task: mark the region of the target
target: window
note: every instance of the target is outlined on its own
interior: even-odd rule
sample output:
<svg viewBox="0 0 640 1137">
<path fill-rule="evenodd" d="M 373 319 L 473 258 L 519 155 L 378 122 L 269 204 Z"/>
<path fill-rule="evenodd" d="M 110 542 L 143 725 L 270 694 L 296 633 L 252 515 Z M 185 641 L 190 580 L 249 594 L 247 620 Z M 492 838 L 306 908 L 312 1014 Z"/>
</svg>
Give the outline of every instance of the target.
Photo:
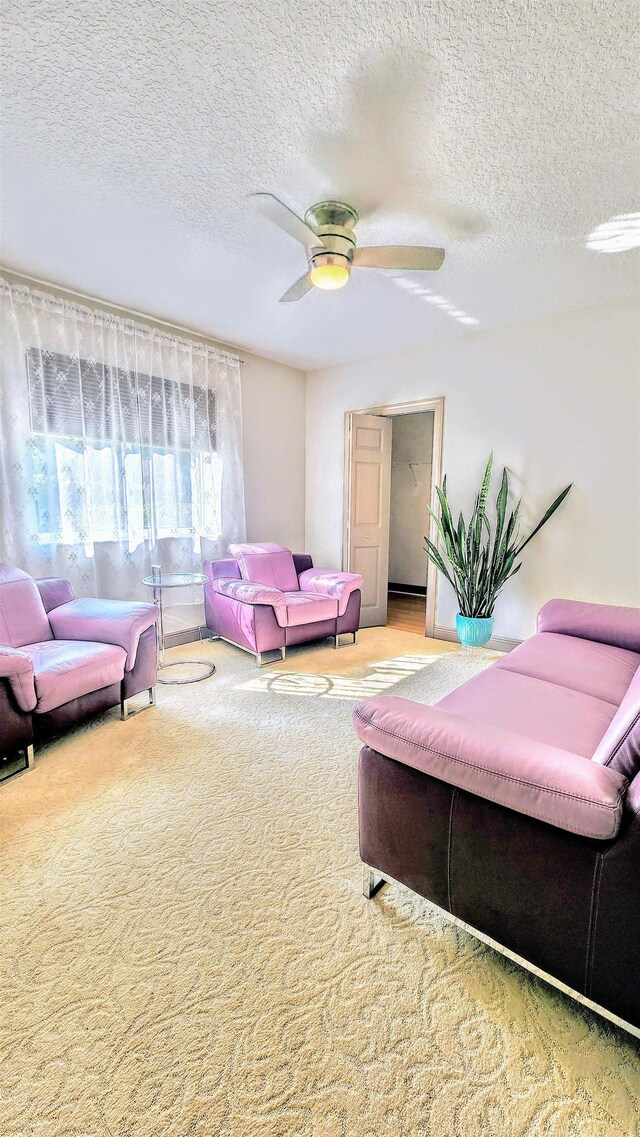
<svg viewBox="0 0 640 1137">
<path fill-rule="evenodd" d="M 203 532 L 216 537 L 220 534 L 221 470 L 216 451 L 216 395 L 211 389 L 74 356 L 29 347 L 26 354 L 31 432 L 32 485 L 36 538 L 40 543 L 88 543 L 127 540 L 133 549 L 144 539 L 156 540 L 163 537 L 196 536 Z"/>
</svg>

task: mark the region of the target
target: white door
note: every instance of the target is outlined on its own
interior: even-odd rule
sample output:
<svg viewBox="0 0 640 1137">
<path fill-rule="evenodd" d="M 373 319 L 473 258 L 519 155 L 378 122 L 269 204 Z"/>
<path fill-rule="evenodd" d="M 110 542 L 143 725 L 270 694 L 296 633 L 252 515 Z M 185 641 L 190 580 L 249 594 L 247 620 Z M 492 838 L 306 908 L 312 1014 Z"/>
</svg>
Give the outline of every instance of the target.
<svg viewBox="0 0 640 1137">
<path fill-rule="evenodd" d="M 387 615 L 392 424 L 391 418 L 364 414 L 352 414 L 348 451 L 348 524 L 347 567 L 349 571 L 361 573 L 364 579 L 360 623 L 362 627 L 386 625 Z"/>
</svg>

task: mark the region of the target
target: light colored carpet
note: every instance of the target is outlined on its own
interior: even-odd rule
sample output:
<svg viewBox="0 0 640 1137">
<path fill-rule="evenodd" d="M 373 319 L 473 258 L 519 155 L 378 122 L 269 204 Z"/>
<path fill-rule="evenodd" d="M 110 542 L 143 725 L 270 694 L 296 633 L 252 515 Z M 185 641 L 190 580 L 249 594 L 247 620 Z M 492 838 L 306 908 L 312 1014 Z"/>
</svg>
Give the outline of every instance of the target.
<svg viewBox="0 0 640 1137">
<path fill-rule="evenodd" d="M 638 1051 L 631 1039 L 450 925 L 427 903 L 394 885 L 367 904 L 362 898 L 356 822 L 356 765 L 358 745 L 350 725 L 351 704 L 359 697 L 383 689 L 433 700 L 493 658 L 397 631 L 364 631 L 356 648 L 293 651 L 284 664 L 258 672 L 251 658 L 223 644 L 178 649 L 174 654 L 214 656 L 218 676 L 193 686 L 158 687 L 158 707 L 121 724 L 116 711 L 41 751 L 35 771 L 0 790 L 2 822 L 1 938 L 2 1028 L 0 1131 L 4 1137 L 552 1137 L 633 1137 L 640 1098 Z"/>
</svg>

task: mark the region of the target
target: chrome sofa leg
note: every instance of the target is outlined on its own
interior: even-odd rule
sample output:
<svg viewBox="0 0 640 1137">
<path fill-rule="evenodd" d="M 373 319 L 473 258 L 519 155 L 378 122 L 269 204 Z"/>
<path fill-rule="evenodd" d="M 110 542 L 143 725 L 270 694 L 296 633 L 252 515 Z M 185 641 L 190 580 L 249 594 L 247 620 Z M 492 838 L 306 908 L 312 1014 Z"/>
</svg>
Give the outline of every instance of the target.
<svg viewBox="0 0 640 1137">
<path fill-rule="evenodd" d="M 148 707 L 142 707 L 135 711 L 130 710 L 129 704 L 129 700 L 121 694 L 120 706 L 121 710 L 120 716 L 122 721 L 126 721 L 130 715 L 137 714 L 143 710 L 156 705 L 156 689 L 155 686 L 148 688 Z"/>
<path fill-rule="evenodd" d="M 357 643 L 357 632 L 344 632 L 342 633 L 338 633 L 334 638 L 334 646 L 336 649 L 340 647 L 352 646 Z M 352 639 L 351 643 L 340 644 L 339 639 L 340 635 L 347 635 L 347 634 L 351 635 Z"/>
<path fill-rule="evenodd" d="M 284 661 L 286 656 L 286 648 L 287 647 L 283 646 L 279 648 L 269 649 L 272 650 L 279 650 L 281 654 L 280 655 L 280 659 L 276 660 L 267 661 L 267 663 L 276 663 Z M 257 652 L 256 657 L 257 667 L 260 667 L 264 665 L 263 660 L 263 656 L 267 652 Z"/>
<path fill-rule="evenodd" d="M 363 895 L 365 899 L 369 900 L 387 883 L 384 877 L 376 877 L 375 871 L 365 864 L 363 867 Z"/>
<path fill-rule="evenodd" d="M 7 760 L 13 757 L 13 753 L 26 757 L 26 764 L 19 769 L 15 769 L 10 773 L 7 774 L 3 772 L 3 776 L 0 779 L 0 788 L 12 781 L 17 777 L 34 769 L 35 764 L 34 755 L 34 744 L 20 747 L 17 751 L 7 754 Z M 4 766 L 4 761 L 0 765 Z"/>
</svg>

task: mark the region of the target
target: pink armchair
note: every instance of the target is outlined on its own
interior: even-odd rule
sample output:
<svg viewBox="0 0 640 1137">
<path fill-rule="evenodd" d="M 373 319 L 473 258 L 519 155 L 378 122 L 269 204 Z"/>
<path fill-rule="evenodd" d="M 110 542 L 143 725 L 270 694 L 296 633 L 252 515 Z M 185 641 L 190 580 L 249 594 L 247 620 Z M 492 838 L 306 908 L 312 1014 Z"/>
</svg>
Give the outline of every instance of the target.
<svg viewBox="0 0 640 1137">
<path fill-rule="evenodd" d="M 265 652 L 279 649 L 281 659 L 285 658 L 287 646 L 332 637 L 336 647 L 340 646 L 340 635 L 349 634 L 355 644 L 359 624 L 362 578 L 360 574 L 339 572 L 329 569 L 316 569 L 307 554 L 293 554 L 283 546 L 271 543 L 259 544 L 238 544 L 230 546 L 231 558 L 203 564 L 208 579 L 205 589 L 205 609 L 207 626 L 214 635 L 253 654 L 261 667 Z"/>
<path fill-rule="evenodd" d="M 0 780 L 33 765 L 33 741 L 39 742 L 96 713 L 120 704 L 122 718 L 127 718 L 129 698 L 148 689 L 149 701 L 153 705 L 157 670 L 156 628 L 157 610 L 152 604 L 94 599 L 76 599 L 69 582 L 59 579 L 33 580 L 28 574 L 9 565 L 0 564 Z"/>
</svg>

